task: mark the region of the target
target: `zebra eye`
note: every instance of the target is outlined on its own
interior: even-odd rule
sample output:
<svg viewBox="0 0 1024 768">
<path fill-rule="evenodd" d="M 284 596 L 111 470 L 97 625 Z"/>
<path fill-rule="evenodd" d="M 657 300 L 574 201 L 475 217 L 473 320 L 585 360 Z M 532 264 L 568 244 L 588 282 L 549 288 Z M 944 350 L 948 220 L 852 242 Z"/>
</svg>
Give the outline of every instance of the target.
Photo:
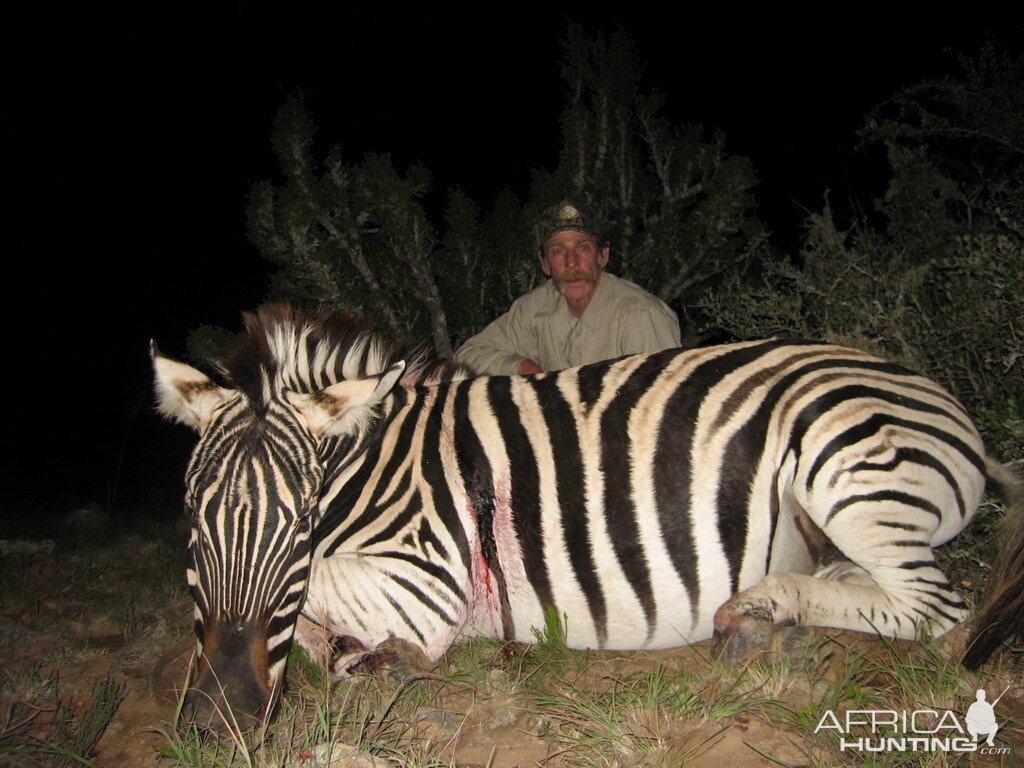
<svg viewBox="0 0 1024 768">
<path fill-rule="evenodd" d="M 314 511 L 316 510 L 317 506 L 316 501 L 302 504 L 297 513 L 295 521 L 295 525 L 303 524 L 308 527 Z"/>
</svg>

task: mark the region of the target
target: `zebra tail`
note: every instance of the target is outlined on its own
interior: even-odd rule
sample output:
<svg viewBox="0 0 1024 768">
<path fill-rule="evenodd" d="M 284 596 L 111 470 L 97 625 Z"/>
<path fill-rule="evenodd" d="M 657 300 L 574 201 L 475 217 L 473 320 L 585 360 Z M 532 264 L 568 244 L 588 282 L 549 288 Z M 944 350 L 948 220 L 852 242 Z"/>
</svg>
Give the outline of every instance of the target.
<svg viewBox="0 0 1024 768">
<path fill-rule="evenodd" d="M 984 594 L 962 661 L 963 665 L 969 669 L 975 669 L 987 660 L 1004 640 L 1024 629 L 1024 479 L 1014 471 L 989 460 L 987 468 L 988 485 L 1006 502 L 1007 512 L 999 526 L 999 535 L 1002 543 L 993 563 Z"/>
</svg>

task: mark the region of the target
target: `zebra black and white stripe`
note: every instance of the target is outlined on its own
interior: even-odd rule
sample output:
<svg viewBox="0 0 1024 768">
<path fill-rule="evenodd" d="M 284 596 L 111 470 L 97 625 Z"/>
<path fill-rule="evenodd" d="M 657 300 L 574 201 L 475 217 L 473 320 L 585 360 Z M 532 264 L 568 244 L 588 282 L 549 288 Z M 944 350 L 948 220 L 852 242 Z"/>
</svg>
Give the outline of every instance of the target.
<svg viewBox="0 0 1024 768">
<path fill-rule="evenodd" d="M 987 458 L 976 430 L 961 406 L 936 383 L 865 353 L 822 343 L 768 340 L 685 351 L 671 350 L 528 377 L 477 377 L 428 365 L 337 316 L 270 307 L 247 319 L 247 341 L 224 366 L 235 389 L 222 389 L 196 370 L 157 356 L 158 390 L 163 413 L 197 427 L 202 434 L 186 479 L 193 518 L 191 583 L 196 596 L 197 630 L 208 670 L 269 706 L 297 620 L 301 644 L 340 673 L 389 637 L 409 641 L 435 659 L 461 634 L 531 641 L 549 609 L 564 617 L 569 646 L 596 648 L 665 648 L 741 631 L 747 623 L 823 625 L 914 638 L 921 626 L 938 635 L 966 617 L 966 605 L 934 562 L 933 550 L 971 522 L 987 480 L 1016 489 L 1015 479 Z M 237 671 L 232 642 L 244 645 L 256 671 Z M 244 694 L 237 701 L 258 715 Z"/>
</svg>

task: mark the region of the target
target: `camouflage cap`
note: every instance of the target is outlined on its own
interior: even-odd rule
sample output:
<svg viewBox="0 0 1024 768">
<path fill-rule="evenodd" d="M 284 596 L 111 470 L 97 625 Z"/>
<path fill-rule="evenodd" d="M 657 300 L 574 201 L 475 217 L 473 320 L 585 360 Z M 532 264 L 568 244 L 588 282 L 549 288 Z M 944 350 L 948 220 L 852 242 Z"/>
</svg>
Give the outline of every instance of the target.
<svg viewBox="0 0 1024 768">
<path fill-rule="evenodd" d="M 564 200 L 559 203 L 546 209 L 539 220 L 535 230 L 535 238 L 538 249 L 543 250 L 544 243 L 557 232 L 565 230 L 572 230 L 581 232 L 591 236 L 601 245 L 605 245 L 605 240 L 601 233 L 602 227 L 594 218 L 589 210 L 571 201 Z"/>
</svg>

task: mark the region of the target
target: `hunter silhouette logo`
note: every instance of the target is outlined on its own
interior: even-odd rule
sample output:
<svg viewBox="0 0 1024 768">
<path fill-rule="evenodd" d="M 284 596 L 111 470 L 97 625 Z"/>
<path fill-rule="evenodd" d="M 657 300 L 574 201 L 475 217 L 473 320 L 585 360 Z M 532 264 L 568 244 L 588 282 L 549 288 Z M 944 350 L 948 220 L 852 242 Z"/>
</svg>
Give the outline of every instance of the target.
<svg viewBox="0 0 1024 768">
<path fill-rule="evenodd" d="M 994 746 L 994 738 L 999 727 L 994 715 L 994 707 L 1010 687 L 1008 686 L 991 705 L 986 700 L 986 693 L 984 689 L 978 689 L 976 693 L 976 701 L 969 706 L 966 715 L 966 727 L 972 738 L 977 742 L 980 736 L 987 734 L 986 746 Z"/>
<path fill-rule="evenodd" d="M 999 728 L 994 711 L 995 706 L 1008 690 L 1009 686 L 990 704 L 984 689 L 977 689 L 974 701 L 962 717 L 952 710 L 920 709 L 912 712 L 891 710 L 846 710 L 838 713 L 828 710 L 823 714 L 814 732 L 834 731 L 839 740 L 840 751 L 879 752 L 901 751 L 924 752 L 977 752 L 981 754 L 1008 754 L 1009 747 L 996 747 L 994 739 Z"/>
</svg>

